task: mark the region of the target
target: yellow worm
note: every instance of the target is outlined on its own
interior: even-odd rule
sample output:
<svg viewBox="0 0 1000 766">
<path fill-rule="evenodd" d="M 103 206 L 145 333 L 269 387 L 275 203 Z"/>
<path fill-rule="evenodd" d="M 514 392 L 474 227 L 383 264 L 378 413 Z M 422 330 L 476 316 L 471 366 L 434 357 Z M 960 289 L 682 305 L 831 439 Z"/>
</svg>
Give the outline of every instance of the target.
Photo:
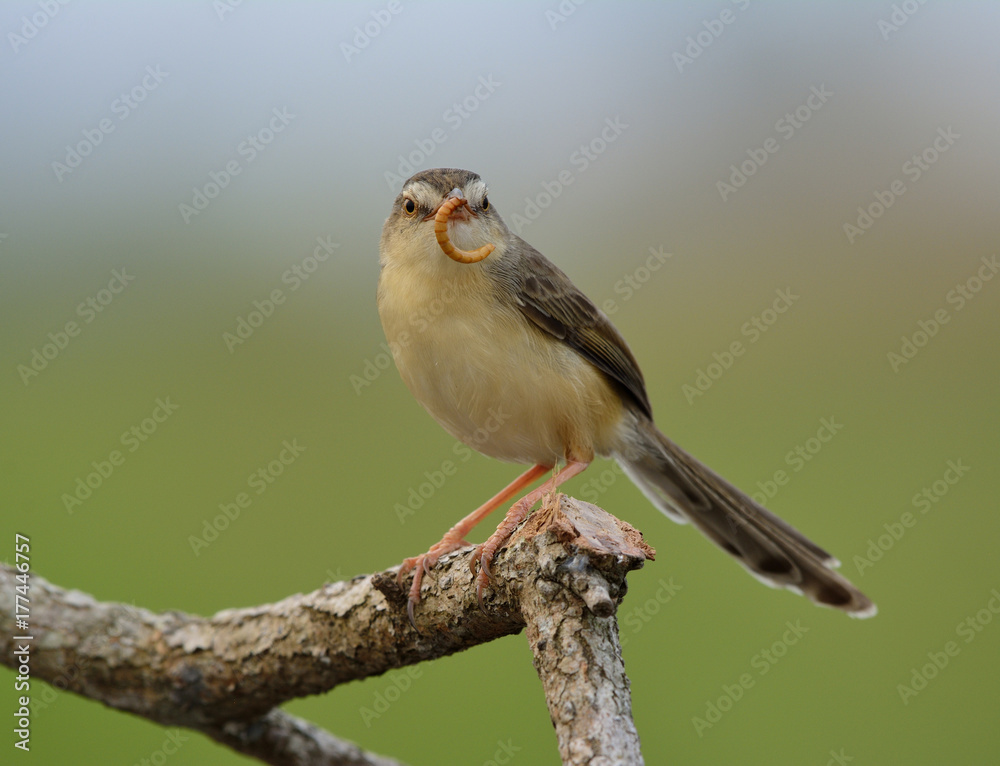
<svg viewBox="0 0 1000 766">
<path fill-rule="evenodd" d="M 435 224 L 434 229 L 436 238 L 441 248 L 446 255 L 459 263 L 468 264 L 479 262 L 488 256 L 496 247 L 492 244 L 487 244 L 472 251 L 466 251 L 456 248 L 449 239 L 447 225 L 449 216 L 456 208 L 467 204 L 467 200 L 461 198 L 453 197 L 441 204 L 435 216 Z"/>
</svg>

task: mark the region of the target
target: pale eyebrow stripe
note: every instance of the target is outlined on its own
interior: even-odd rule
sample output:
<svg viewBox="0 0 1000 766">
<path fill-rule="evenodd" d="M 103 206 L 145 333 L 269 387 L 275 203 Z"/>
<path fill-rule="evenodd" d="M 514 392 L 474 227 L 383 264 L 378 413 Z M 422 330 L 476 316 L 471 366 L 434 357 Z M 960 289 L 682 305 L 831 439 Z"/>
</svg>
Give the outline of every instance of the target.
<svg viewBox="0 0 1000 766">
<path fill-rule="evenodd" d="M 426 204 L 435 202 L 435 189 L 424 181 L 417 181 L 404 188 L 403 192 L 408 193 L 415 197 L 420 202 Z"/>
</svg>

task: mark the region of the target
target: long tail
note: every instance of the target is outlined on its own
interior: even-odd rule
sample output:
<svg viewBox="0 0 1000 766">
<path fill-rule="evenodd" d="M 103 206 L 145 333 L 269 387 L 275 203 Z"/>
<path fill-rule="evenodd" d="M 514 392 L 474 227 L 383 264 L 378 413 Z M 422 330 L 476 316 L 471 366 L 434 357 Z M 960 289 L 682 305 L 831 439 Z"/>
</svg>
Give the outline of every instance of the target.
<svg viewBox="0 0 1000 766">
<path fill-rule="evenodd" d="M 660 433 L 652 423 L 643 419 L 640 425 L 643 447 L 639 456 L 619 456 L 618 460 L 631 479 L 658 508 L 675 521 L 692 524 L 716 544 L 740 562 L 750 573 L 769 586 L 788 589 L 806 596 L 816 604 L 837 608 L 858 619 L 873 616 L 877 610 L 875 605 L 845 578 L 833 570 L 841 563 L 792 527 L 723 479 Z"/>
</svg>

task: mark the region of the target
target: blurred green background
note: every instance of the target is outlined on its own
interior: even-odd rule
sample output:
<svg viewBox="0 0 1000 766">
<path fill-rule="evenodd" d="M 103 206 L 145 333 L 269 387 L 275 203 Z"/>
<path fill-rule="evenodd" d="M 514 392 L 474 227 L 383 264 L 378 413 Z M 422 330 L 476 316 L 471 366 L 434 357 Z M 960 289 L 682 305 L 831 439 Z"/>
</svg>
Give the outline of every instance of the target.
<svg viewBox="0 0 1000 766">
<path fill-rule="evenodd" d="M 519 469 L 475 456 L 402 523 L 395 508 L 450 457 L 455 444 L 410 397 L 386 359 L 374 301 L 379 230 L 408 167 L 461 166 L 480 172 L 504 218 L 609 310 L 641 362 L 661 429 L 747 491 L 776 490 L 767 504 L 842 559 L 844 571 L 880 605 L 879 617 L 862 623 L 759 585 L 690 529 L 672 525 L 603 460 L 565 488 L 630 521 L 658 550 L 657 560 L 632 576 L 620 623 L 646 763 L 920 763 L 993 763 L 1000 741 L 995 724 L 1000 646 L 996 498 L 999 282 L 989 261 L 998 256 L 999 7 L 984 3 L 678 3 L 418 4 L 204 2 L 2 4 L 0 59 L 0 327 L 2 331 L 2 511 L 10 561 L 15 531 L 30 536 L 34 571 L 55 583 L 127 604 L 200 613 L 267 602 L 338 579 L 385 568 L 423 550 Z M 556 764 L 556 744 L 525 638 L 513 637 L 420 667 L 410 689 L 374 721 L 360 714 L 395 682 L 392 673 L 289 704 L 287 709 L 367 748 L 415 764 L 488 764 L 504 743 L 516 749 L 512 763 Z M 167 730 L 36 682 L 30 763 L 132 764 L 159 752 Z M 169 764 L 248 762 L 193 732 Z M 64 496 L 117 448 L 125 461 L 70 514 Z M 205 548 L 190 543 L 242 491 L 253 503 Z M 304 449 L 259 495 L 247 478 L 277 458 L 286 439 Z M 736 340 L 747 349 L 694 400 L 684 392 Z M 241 345 L 225 341 L 275 289 L 285 298 Z M 755 341 L 746 325 L 772 305 L 777 289 L 799 296 Z M 951 641 L 960 650 L 912 697 L 899 692 Z M 153 415 L 158 397 L 177 408 L 141 441 L 121 436 Z M 182 211 L 213 180 L 225 186 L 196 216 Z M 747 677 L 753 683 L 717 717 L 710 708 Z M 2 710 L 13 712 L 12 673 L 1 669 Z M 826 444 L 814 440 L 824 417 L 843 426 Z M 323 261 L 311 261 L 318 239 L 337 244 Z M 954 484 L 945 483 L 949 460 L 969 468 Z M 893 370 L 907 337 L 922 346 Z M 627 126 L 601 145 L 606 119 Z M 673 255 L 644 272 L 651 249 Z M 27 374 L 35 351 L 54 357 Z M 107 292 L 116 269 L 132 281 Z M 927 324 L 943 308 L 947 324 Z M 296 284 L 294 268 L 314 270 Z M 79 334 L 59 338 L 71 320 Z"/>
</svg>

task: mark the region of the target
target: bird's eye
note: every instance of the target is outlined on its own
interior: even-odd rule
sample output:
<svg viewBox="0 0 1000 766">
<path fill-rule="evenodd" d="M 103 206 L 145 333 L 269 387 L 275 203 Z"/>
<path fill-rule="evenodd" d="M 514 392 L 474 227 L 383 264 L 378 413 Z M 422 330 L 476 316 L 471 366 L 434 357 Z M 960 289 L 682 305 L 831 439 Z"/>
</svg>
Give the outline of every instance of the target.
<svg viewBox="0 0 1000 766">
<path fill-rule="evenodd" d="M 482 199 L 481 207 L 483 211 L 487 211 L 489 209 L 490 205 L 488 198 L 484 196 L 483 201 Z"/>
<path fill-rule="evenodd" d="M 406 197 L 402 205 L 404 211 L 407 215 L 411 216 L 415 214 L 417 209 L 417 206 L 414 200 Z"/>
</svg>

